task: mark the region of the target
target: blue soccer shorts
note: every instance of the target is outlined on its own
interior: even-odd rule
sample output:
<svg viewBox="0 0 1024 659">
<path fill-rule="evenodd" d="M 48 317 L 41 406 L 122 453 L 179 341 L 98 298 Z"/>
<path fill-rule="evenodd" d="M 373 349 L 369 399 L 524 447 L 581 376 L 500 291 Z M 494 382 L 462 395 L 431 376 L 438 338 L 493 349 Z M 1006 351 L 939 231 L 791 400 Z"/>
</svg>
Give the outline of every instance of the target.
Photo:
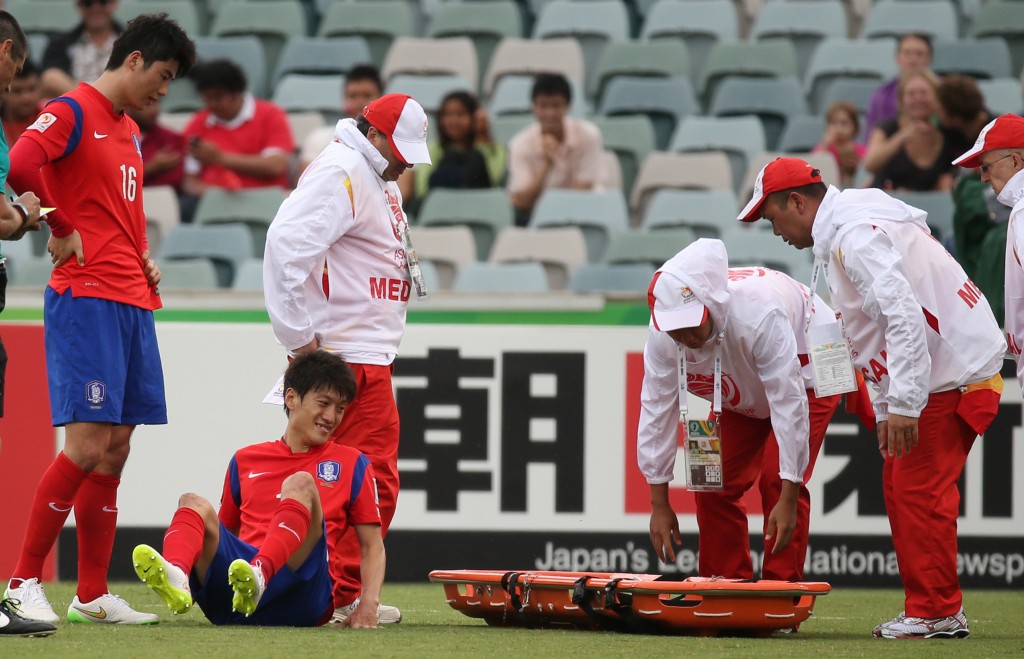
<svg viewBox="0 0 1024 659">
<path fill-rule="evenodd" d="M 218 548 L 205 576 L 205 585 L 200 585 L 194 570 L 190 577 L 190 586 L 194 601 L 214 625 L 240 625 L 308 627 L 321 625 L 328 620 L 333 612 L 333 583 L 329 570 L 326 536 L 324 532 L 310 554 L 297 571 L 292 571 L 287 565 L 280 568 L 270 581 L 253 614 L 248 617 L 232 610 L 233 591 L 228 580 L 228 568 L 233 560 L 242 559 L 251 562 L 258 552 L 257 548 L 243 541 L 221 525 Z"/>
<path fill-rule="evenodd" d="M 167 424 L 167 417 L 162 366 L 157 342 L 153 312 L 134 306 L 99 298 L 73 297 L 70 288 L 62 295 L 47 286 L 44 298 L 44 329 L 48 380 L 53 426 L 60 426 L 74 422 L 110 423 L 120 425 Z"/>
</svg>

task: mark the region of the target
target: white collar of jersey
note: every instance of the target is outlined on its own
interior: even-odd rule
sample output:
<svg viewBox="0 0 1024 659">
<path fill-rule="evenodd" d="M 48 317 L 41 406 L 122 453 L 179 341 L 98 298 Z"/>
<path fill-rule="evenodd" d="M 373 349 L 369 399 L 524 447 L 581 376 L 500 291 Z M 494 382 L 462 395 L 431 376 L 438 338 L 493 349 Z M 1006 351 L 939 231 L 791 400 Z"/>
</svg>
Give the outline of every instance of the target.
<svg viewBox="0 0 1024 659">
<path fill-rule="evenodd" d="M 209 127 L 220 125 L 228 129 L 236 129 L 254 117 L 256 106 L 255 99 L 251 93 L 246 92 L 243 97 L 243 102 L 239 112 L 233 119 L 227 120 L 220 119 L 211 112 L 206 119 L 206 125 Z"/>
<path fill-rule="evenodd" d="M 335 130 L 335 138 L 343 144 L 359 152 L 368 162 L 380 178 L 388 166 L 388 162 L 365 136 L 357 130 L 355 119 L 342 119 L 337 124 Z"/>
<path fill-rule="evenodd" d="M 1024 169 L 1016 173 L 1008 180 L 1003 189 L 997 197 L 998 201 L 1012 208 L 1024 197 Z"/>
<path fill-rule="evenodd" d="M 833 241 L 844 226 L 854 223 L 873 220 L 880 221 L 913 223 L 928 231 L 925 212 L 892 197 L 880 189 L 869 188 L 863 189 L 846 189 L 841 192 L 835 187 L 830 185 L 820 205 L 812 226 L 813 254 L 827 262 Z"/>
</svg>

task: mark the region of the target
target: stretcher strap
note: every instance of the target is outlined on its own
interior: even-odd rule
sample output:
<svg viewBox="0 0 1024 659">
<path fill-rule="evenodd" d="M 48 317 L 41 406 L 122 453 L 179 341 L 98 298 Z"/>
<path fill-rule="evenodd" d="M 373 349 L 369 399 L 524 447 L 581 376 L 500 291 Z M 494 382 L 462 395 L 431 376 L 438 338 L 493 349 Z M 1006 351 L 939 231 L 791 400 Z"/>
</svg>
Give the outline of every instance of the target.
<svg viewBox="0 0 1024 659">
<path fill-rule="evenodd" d="M 606 631 L 612 631 L 627 632 L 632 629 L 621 619 L 603 615 L 596 613 L 588 597 L 586 585 L 591 576 L 583 576 L 573 583 L 573 587 L 572 602 L 577 605 L 585 612 L 589 619 L 602 629 Z"/>
<path fill-rule="evenodd" d="M 652 633 L 657 631 L 657 627 L 647 620 L 640 618 L 632 609 L 632 593 L 620 593 L 617 588 L 622 578 L 617 578 L 609 581 L 604 588 L 605 609 L 610 609 L 619 615 L 627 627 L 628 631 L 639 633 Z"/>
<path fill-rule="evenodd" d="M 517 572 L 509 572 L 504 574 L 501 578 L 500 584 L 507 594 L 510 602 L 516 612 L 520 624 L 529 627 L 533 626 L 528 618 L 525 614 L 525 608 L 517 586 L 519 586 L 518 580 L 521 575 Z"/>
</svg>

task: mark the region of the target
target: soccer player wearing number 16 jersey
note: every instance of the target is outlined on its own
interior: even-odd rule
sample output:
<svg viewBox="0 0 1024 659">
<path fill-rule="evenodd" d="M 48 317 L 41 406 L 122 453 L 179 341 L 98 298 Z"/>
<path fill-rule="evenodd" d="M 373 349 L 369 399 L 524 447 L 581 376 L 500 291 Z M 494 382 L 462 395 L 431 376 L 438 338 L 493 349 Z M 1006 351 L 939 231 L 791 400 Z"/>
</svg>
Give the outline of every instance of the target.
<svg viewBox="0 0 1024 659">
<path fill-rule="evenodd" d="M 48 246 L 55 268 L 43 299 L 48 382 L 53 426 L 65 426 L 65 447 L 39 480 L 21 553 L 5 596 L 20 602 L 19 611 L 23 617 L 54 622 L 58 620 L 40 585 L 42 566 L 71 509 L 76 510 L 79 588 L 67 612 L 68 621 L 137 624 L 157 623 L 157 616 L 134 611 L 126 602 L 108 593 L 107 576 L 117 520 L 116 494 L 135 425 L 167 423 L 162 371 L 152 312 L 161 306 L 157 287 L 161 274 L 149 254 L 142 197 L 143 177 L 138 125 L 125 114 L 126 107 L 140 109 L 166 95 L 172 79 L 186 74 L 195 61 L 195 45 L 175 22 L 162 15 L 141 15 L 130 22 L 115 42 L 105 70 L 93 84 L 86 84 L 52 101 L 18 141 L 11 154 L 10 184 L 18 190 L 34 190 L 45 207 L 57 207 L 46 216 L 52 233 Z"/>
</svg>

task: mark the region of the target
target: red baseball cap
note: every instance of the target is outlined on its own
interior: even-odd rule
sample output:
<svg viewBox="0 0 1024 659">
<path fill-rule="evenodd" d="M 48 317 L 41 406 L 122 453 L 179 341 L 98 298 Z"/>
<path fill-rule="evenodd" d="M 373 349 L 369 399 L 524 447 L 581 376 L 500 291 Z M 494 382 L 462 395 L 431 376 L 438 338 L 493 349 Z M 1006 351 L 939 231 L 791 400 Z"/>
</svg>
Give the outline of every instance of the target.
<svg viewBox="0 0 1024 659">
<path fill-rule="evenodd" d="M 708 310 L 697 298 L 689 286 L 675 275 L 664 270 L 659 270 L 654 276 L 648 290 L 648 303 L 656 330 L 664 331 L 700 326 L 708 317 Z"/>
<path fill-rule="evenodd" d="M 376 99 L 364 107 L 362 113 L 370 125 L 386 135 L 393 152 L 405 165 L 420 164 L 432 164 L 426 142 L 428 126 L 428 119 L 421 105 L 406 94 L 387 94 Z"/>
<path fill-rule="evenodd" d="M 766 165 L 759 173 L 755 181 L 752 198 L 743 209 L 737 219 L 746 222 L 753 222 L 761 218 L 760 211 L 768 195 L 780 191 L 799 187 L 813 183 L 823 183 L 820 171 L 802 159 L 790 157 L 780 157 Z"/>
<path fill-rule="evenodd" d="M 988 123 L 981 131 L 973 147 L 951 163 L 966 168 L 976 168 L 981 166 L 980 156 L 987 151 L 1002 149 L 1017 149 L 1024 148 L 1024 118 L 1013 114 L 1005 114 Z"/>
</svg>

